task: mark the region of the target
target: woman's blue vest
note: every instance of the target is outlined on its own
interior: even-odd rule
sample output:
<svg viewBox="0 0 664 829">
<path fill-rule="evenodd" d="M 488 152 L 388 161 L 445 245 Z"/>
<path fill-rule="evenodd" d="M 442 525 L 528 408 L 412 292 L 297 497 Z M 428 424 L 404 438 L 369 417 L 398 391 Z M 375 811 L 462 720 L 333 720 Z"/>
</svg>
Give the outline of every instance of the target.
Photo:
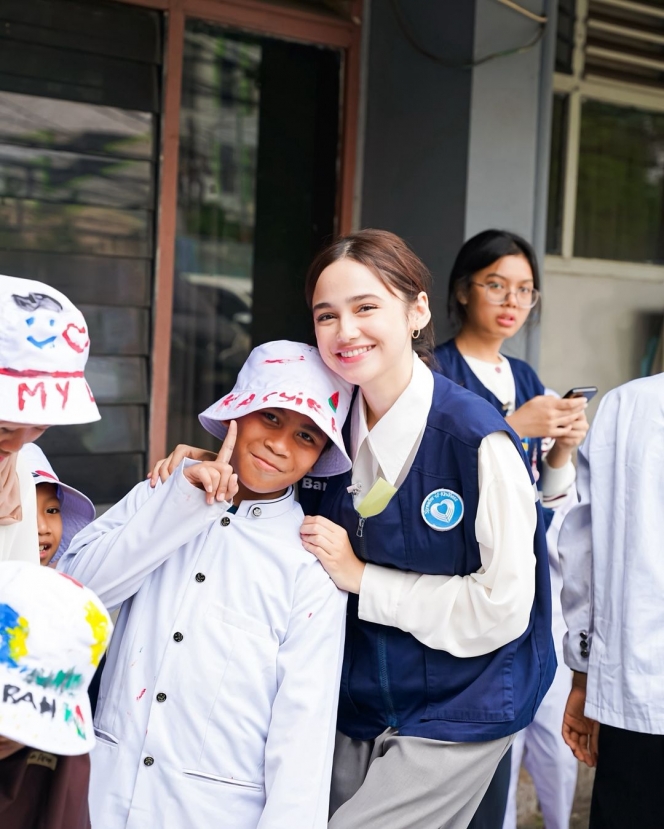
<svg viewBox="0 0 664 829">
<path fill-rule="evenodd" d="M 529 725 L 553 677 L 556 664 L 551 634 L 551 597 L 545 533 L 540 506 L 534 544 L 536 560 L 536 593 L 528 628 L 520 638 L 484 656 L 462 658 L 425 646 L 412 635 L 396 628 L 358 619 L 358 595 L 349 596 L 346 639 L 338 720 L 340 731 L 355 739 L 373 739 L 388 727 L 396 727 L 400 734 L 457 742 L 493 740 L 513 733 Z M 498 430 L 507 432 L 523 456 L 520 441 L 493 407 L 439 374 L 434 374 L 434 396 L 424 435 L 409 474 L 382 514 L 360 521 L 347 488 L 352 481 L 349 473 L 329 479 L 318 512 L 346 529 L 355 552 L 362 560 L 387 567 L 427 574 L 468 576 L 482 566 L 475 534 L 475 519 L 478 502 L 478 450 L 483 437 Z M 448 531 L 433 530 L 422 517 L 422 504 L 430 493 L 442 488 L 451 490 L 463 500 L 464 514 L 460 522 Z M 312 507 L 306 481 L 299 495 L 306 512 Z"/>
</svg>

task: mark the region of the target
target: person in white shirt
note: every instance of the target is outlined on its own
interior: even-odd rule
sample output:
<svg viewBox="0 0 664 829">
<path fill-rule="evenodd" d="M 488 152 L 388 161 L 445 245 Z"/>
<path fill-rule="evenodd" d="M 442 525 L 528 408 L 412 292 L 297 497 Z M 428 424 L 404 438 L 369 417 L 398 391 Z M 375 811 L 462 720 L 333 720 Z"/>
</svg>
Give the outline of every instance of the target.
<svg viewBox="0 0 664 829">
<path fill-rule="evenodd" d="M 596 766 L 590 817 L 591 829 L 657 829 L 664 824 L 664 616 L 664 570 L 662 563 L 664 468 L 664 373 L 627 383 L 604 396 L 587 438 L 579 450 L 577 486 L 579 501 L 563 523 L 559 544 L 563 581 L 562 606 L 568 630 L 564 645 L 565 661 L 575 674 L 563 721 L 563 734 L 574 755 L 589 766 Z"/>
<path fill-rule="evenodd" d="M 315 347 L 283 341 L 254 348 L 241 371 L 233 390 L 199 416 L 204 428 L 225 441 L 215 461 L 181 463 L 167 481 L 153 489 L 147 480 L 76 536 L 58 567 L 93 589 L 110 609 L 121 607 L 103 678 L 94 723 L 99 744 L 92 755 L 91 816 L 94 829 L 214 827 L 228 829 L 322 829 L 326 825 L 346 600 L 317 561 L 302 548 L 298 532 L 304 515 L 294 499 L 293 484 L 305 475 L 334 475 L 351 467 L 340 434 L 350 403 L 350 387 L 325 367 Z"/>
<path fill-rule="evenodd" d="M 92 422 L 101 418 L 83 373 L 90 347 L 87 325 L 80 311 L 60 292 L 40 282 L 0 274 L 0 560 L 21 560 L 39 563 L 36 493 L 29 463 L 20 454 L 21 447 L 39 438 L 49 426 Z"/>
</svg>

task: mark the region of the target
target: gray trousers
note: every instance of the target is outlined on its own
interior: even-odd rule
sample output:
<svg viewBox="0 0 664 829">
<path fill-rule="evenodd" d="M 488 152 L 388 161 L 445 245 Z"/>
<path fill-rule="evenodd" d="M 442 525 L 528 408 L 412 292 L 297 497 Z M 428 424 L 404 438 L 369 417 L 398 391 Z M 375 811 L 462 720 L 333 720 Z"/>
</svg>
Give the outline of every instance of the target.
<svg viewBox="0 0 664 829">
<path fill-rule="evenodd" d="M 335 747 L 331 792 L 329 829 L 465 829 L 470 822 L 492 778 L 498 764 L 511 745 L 515 735 L 488 742 L 454 743 L 420 738 L 399 736 L 395 729 L 388 729 L 372 741 L 353 740 L 338 732 Z"/>
</svg>

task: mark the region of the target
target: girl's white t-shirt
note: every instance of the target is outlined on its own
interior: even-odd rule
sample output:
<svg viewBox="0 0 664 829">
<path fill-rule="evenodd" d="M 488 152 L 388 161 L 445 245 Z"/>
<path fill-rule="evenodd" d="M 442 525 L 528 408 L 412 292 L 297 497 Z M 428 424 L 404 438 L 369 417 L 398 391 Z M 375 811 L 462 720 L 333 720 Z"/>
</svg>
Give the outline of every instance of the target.
<svg viewBox="0 0 664 829">
<path fill-rule="evenodd" d="M 501 364 L 490 363 L 470 356 L 462 355 L 465 361 L 482 384 L 503 404 L 505 417 L 510 416 L 516 409 L 516 391 L 514 378 L 510 363 L 503 355 L 499 355 Z"/>
</svg>

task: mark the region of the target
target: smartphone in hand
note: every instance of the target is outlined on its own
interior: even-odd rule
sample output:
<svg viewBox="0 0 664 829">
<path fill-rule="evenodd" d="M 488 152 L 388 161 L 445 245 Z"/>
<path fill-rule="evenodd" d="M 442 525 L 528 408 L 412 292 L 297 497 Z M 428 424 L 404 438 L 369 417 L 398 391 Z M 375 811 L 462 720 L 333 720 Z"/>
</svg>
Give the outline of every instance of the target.
<svg viewBox="0 0 664 829">
<path fill-rule="evenodd" d="M 588 402 L 598 393 L 598 388 L 594 386 L 586 386 L 584 387 L 575 387 L 571 389 L 565 394 L 563 399 L 567 399 L 579 397 L 584 397 Z"/>
</svg>

